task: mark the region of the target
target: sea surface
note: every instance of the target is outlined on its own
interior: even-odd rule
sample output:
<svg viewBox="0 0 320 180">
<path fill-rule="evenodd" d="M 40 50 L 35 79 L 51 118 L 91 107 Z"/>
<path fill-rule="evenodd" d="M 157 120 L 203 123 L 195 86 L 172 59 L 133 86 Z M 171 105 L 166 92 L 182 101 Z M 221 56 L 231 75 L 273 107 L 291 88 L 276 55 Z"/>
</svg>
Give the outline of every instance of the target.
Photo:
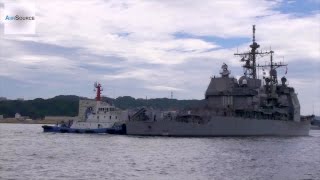
<svg viewBox="0 0 320 180">
<path fill-rule="evenodd" d="M 101 134 L 73 134 L 43 133 L 40 125 L 12 124 L 0 124 L 0 179 L 14 179 L 31 180 L 60 179 L 126 179 L 151 180 L 156 179 L 171 180 L 215 179 L 219 180 L 230 179 L 242 180 L 249 179 L 283 180 L 320 179 L 320 130 L 310 130 L 310 136 L 304 137 L 229 137 L 195 138 L 151 137 L 128 136 Z"/>
</svg>

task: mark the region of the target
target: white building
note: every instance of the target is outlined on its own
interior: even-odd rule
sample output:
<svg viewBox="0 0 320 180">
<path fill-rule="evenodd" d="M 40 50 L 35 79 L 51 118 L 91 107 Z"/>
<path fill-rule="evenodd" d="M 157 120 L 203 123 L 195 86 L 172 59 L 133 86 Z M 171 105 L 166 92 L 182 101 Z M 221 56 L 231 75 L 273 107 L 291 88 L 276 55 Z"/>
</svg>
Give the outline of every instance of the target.
<svg viewBox="0 0 320 180">
<path fill-rule="evenodd" d="M 15 119 L 20 119 L 21 117 L 22 116 L 18 113 L 15 114 Z"/>
</svg>

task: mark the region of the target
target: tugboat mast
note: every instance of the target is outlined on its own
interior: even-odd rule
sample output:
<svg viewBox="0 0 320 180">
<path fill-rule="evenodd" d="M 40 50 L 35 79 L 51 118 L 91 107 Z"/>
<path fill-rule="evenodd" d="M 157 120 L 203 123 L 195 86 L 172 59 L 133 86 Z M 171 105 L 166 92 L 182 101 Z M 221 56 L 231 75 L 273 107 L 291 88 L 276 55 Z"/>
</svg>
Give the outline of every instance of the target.
<svg viewBox="0 0 320 180">
<path fill-rule="evenodd" d="M 103 91 L 102 87 L 100 83 L 95 82 L 94 85 L 94 89 L 95 87 L 94 91 L 98 92 L 96 94 L 96 101 L 101 101 L 101 91 Z"/>
<path fill-rule="evenodd" d="M 245 70 L 245 74 L 254 79 L 257 79 L 256 67 L 256 57 L 258 54 L 262 55 L 269 54 L 269 52 L 258 52 L 257 50 L 260 46 L 255 40 L 255 25 L 253 25 L 253 34 L 252 43 L 250 46 L 251 50 L 249 52 L 241 53 L 235 53 L 234 55 L 242 57 L 240 61 L 245 63 L 243 66 L 243 67 Z M 248 72 L 249 70 L 249 74 Z"/>
</svg>

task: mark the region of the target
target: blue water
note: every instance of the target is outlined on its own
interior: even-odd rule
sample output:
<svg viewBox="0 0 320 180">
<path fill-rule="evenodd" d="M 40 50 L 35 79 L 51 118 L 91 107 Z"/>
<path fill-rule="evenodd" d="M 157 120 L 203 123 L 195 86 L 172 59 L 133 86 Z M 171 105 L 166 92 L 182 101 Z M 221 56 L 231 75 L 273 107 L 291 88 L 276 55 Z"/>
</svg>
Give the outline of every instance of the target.
<svg viewBox="0 0 320 180">
<path fill-rule="evenodd" d="M 159 179 L 165 180 L 170 179 L 184 180 L 203 179 L 215 179 L 219 180 L 228 179 L 277 179 L 299 180 L 304 179 L 320 179 L 320 130 L 312 130 L 309 137 L 235 137 L 197 138 L 146 137 L 123 136 L 102 134 L 103 135 L 89 134 L 65 134 L 43 133 L 40 125 L 6 124 L 0 124 L 0 179 L 78 179 L 144 179 L 148 180 Z"/>
</svg>

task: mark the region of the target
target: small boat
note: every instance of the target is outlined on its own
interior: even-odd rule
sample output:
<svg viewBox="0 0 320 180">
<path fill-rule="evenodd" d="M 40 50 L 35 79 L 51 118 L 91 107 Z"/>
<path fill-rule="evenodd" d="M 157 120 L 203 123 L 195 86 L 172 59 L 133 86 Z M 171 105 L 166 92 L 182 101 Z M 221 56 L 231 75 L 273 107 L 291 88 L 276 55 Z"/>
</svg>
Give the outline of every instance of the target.
<svg viewBox="0 0 320 180">
<path fill-rule="evenodd" d="M 79 100 L 79 114 L 78 119 L 74 120 L 70 120 L 67 122 L 62 121 L 61 123 L 54 125 L 46 125 L 42 126 L 44 132 L 69 133 L 98 133 L 121 134 L 126 134 L 126 128 L 124 122 L 128 116 L 128 112 L 121 110 L 110 104 L 106 102 L 101 102 L 101 91 L 103 91 L 102 87 L 100 83 L 95 83 L 94 86 L 97 93 L 95 100 Z"/>
</svg>

